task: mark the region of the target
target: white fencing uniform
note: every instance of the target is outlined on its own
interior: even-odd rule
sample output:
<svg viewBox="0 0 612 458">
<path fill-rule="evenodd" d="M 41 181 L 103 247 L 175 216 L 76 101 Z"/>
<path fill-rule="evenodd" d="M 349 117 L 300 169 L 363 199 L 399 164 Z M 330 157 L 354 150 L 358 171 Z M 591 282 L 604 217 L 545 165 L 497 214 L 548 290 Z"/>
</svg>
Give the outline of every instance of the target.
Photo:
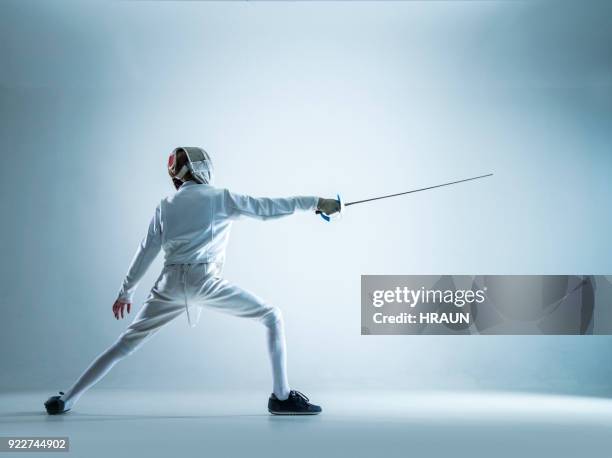
<svg viewBox="0 0 612 458">
<path fill-rule="evenodd" d="M 187 181 L 173 196 L 163 199 L 157 207 L 146 234 L 131 264 L 119 294 L 119 300 L 132 303 L 134 292 L 140 280 L 161 249 L 165 255 L 164 267 L 144 304 L 131 324 L 111 347 L 101 354 L 61 398 L 69 409 L 84 392 L 104 376 L 116 362 L 135 350 L 163 326 L 186 311 L 190 325 L 195 326 L 203 306 L 236 316 L 255 319 L 266 326 L 268 333 L 268 346 L 273 372 L 273 392 L 280 399 L 287 399 L 289 388 L 286 372 L 286 354 L 282 317 L 279 309 L 269 305 L 256 296 L 225 280 L 221 276 L 232 220 L 245 216 L 266 220 L 289 215 L 298 210 L 316 210 L 318 197 L 258 198 L 237 194 L 205 184 Z"/>
</svg>

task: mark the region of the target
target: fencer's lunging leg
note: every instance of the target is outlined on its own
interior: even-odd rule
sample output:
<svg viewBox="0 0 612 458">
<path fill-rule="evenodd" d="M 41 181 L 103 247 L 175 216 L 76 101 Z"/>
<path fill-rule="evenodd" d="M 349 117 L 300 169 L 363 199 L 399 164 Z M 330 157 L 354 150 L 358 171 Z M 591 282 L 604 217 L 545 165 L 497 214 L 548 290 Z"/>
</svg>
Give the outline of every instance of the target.
<svg viewBox="0 0 612 458">
<path fill-rule="evenodd" d="M 281 400 L 287 399 L 290 391 L 287 374 L 286 351 L 286 346 L 283 320 L 282 315 L 279 309 L 274 308 L 269 319 L 265 321 L 267 329 L 268 351 L 271 362 L 273 375 L 273 391 L 277 398 Z"/>
<path fill-rule="evenodd" d="M 273 380 L 273 392 L 279 400 L 288 399 L 290 391 L 287 374 L 287 355 L 283 319 L 280 309 L 268 304 L 262 299 L 246 290 L 220 277 L 220 271 L 215 264 L 192 267 L 189 273 L 190 284 L 198 285 L 197 289 L 193 294 L 196 302 L 205 307 L 235 316 L 252 319 L 260 322 L 266 326 L 268 351 L 271 363 Z"/>
</svg>

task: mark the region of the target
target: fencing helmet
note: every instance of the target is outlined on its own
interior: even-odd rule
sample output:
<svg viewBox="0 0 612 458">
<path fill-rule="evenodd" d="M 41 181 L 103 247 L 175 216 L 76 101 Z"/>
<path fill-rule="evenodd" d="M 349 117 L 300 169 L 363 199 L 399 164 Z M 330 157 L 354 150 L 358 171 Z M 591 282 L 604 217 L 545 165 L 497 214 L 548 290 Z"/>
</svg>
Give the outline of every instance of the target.
<svg viewBox="0 0 612 458">
<path fill-rule="evenodd" d="M 212 184 L 214 176 L 212 163 L 209 155 L 204 149 L 197 147 L 179 147 L 174 149 L 169 158 L 168 163 L 168 171 L 176 189 L 180 188 L 184 181 L 186 176 L 191 175 L 190 179 L 202 184 Z"/>
</svg>

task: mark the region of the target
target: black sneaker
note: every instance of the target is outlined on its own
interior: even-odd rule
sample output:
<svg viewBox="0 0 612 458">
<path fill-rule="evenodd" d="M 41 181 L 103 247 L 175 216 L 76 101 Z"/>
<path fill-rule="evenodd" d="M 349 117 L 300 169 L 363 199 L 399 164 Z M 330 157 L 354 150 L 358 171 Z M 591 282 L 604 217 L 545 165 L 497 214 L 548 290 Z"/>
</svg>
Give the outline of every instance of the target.
<svg viewBox="0 0 612 458">
<path fill-rule="evenodd" d="M 269 399 L 268 406 L 269 412 L 274 415 L 316 415 L 322 412 L 321 407 L 310 403 L 308 398 L 300 392 L 295 390 L 291 390 L 289 396 L 286 400 L 280 400 L 272 393 Z"/>
<path fill-rule="evenodd" d="M 46 410 L 49 415 L 53 415 L 62 414 L 69 411 L 71 409 L 65 409 L 65 403 L 60 398 L 61 396 L 51 396 L 44 404 Z M 60 392 L 60 395 L 65 394 L 62 392 Z"/>
</svg>

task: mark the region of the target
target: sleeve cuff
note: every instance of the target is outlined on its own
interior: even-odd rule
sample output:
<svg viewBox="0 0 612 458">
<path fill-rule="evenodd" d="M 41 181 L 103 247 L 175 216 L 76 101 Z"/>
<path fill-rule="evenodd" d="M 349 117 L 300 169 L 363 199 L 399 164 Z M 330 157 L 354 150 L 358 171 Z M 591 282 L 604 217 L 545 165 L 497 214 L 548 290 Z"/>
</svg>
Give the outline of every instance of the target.
<svg viewBox="0 0 612 458">
<path fill-rule="evenodd" d="M 128 294 L 122 291 L 121 291 L 118 296 L 116 300 L 124 303 L 133 303 L 133 294 Z"/>
</svg>

